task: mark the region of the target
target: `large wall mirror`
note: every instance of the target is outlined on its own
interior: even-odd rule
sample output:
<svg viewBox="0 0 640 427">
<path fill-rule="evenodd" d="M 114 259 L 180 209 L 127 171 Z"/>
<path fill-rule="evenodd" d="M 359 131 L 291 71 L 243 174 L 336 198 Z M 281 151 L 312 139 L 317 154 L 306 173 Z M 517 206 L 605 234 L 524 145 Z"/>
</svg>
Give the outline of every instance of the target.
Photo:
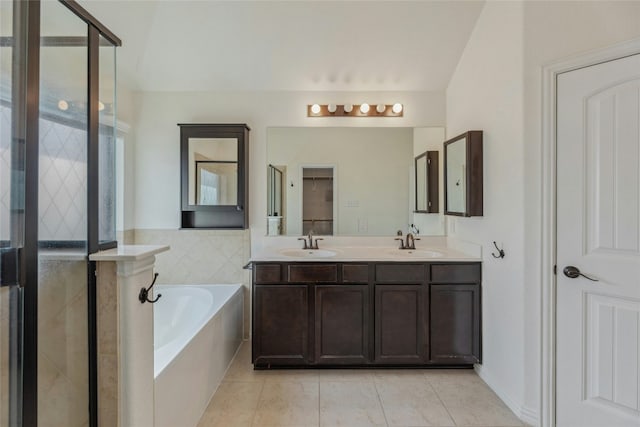
<svg viewBox="0 0 640 427">
<path fill-rule="evenodd" d="M 180 124 L 181 134 L 181 160 L 182 228 L 246 228 L 248 224 L 247 211 L 247 191 L 248 133 L 249 129 L 246 125 L 206 124 Z"/>
<path fill-rule="evenodd" d="M 469 131 L 444 142 L 445 160 L 445 214 L 459 216 L 483 216 L 483 168 L 482 131 Z"/>
<path fill-rule="evenodd" d="M 416 174 L 415 161 L 416 151 L 431 147 L 435 150 L 441 149 L 445 130 L 436 127 L 437 132 L 431 131 L 431 145 L 416 144 L 414 128 L 338 128 L 324 127 L 302 128 L 267 128 L 267 235 L 301 235 L 310 232 L 321 235 L 348 235 L 391 236 L 399 230 L 406 232 L 411 224 L 416 224 L 421 234 L 444 235 L 444 227 L 440 215 L 419 215 L 415 214 Z"/>
</svg>

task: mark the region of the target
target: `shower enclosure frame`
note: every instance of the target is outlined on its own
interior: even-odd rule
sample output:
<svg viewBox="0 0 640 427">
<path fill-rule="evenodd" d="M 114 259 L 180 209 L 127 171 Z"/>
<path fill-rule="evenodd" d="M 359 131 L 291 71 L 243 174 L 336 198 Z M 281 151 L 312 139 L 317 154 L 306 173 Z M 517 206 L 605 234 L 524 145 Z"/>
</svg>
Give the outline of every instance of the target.
<svg viewBox="0 0 640 427">
<path fill-rule="evenodd" d="M 14 69 L 12 83 L 14 87 L 12 103 L 18 108 L 11 108 L 19 116 L 12 121 L 19 124 L 14 136 L 24 142 L 24 219 L 24 245 L 17 250 L 16 271 L 7 271 L 8 277 L 16 277 L 23 292 L 22 367 L 22 425 L 36 427 L 38 423 L 38 289 L 39 212 L 38 208 L 39 174 L 40 63 L 40 21 L 41 0 L 20 1 L 14 0 L 14 40 L 2 40 L 2 44 L 10 42 L 14 49 L 21 49 L 26 61 L 20 61 L 19 69 Z M 87 24 L 88 81 L 87 150 L 87 255 L 117 246 L 116 240 L 99 242 L 99 112 L 98 108 L 99 82 L 99 57 L 100 35 L 115 47 L 122 45 L 122 41 L 74 0 L 58 0 Z M 95 262 L 89 262 L 87 256 L 88 342 L 88 363 L 89 423 L 90 427 L 97 427 L 97 346 Z M 55 43 L 55 38 L 48 38 L 47 43 Z"/>
</svg>

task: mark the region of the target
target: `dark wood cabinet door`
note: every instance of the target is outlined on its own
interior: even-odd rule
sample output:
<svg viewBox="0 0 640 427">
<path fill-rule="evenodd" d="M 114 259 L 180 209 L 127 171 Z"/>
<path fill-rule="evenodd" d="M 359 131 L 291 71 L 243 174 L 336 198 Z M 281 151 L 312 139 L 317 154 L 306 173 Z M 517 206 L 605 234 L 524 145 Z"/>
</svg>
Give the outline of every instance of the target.
<svg viewBox="0 0 640 427">
<path fill-rule="evenodd" d="M 369 294 L 368 285 L 315 285 L 315 363 L 336 365 L 345 364 L 364 364 L 369 362 L 369 300 Z"/>
<path fill-rule="evenodd" d="M 480 284 L 431 284 L 430 290 L 430 362 L 444 364 L 469 364 L 481 362 L 481 341 Z"/>
<path fill-rule="evenodd" d="M 310 362 L 309 311 L 308 285 L 304 285 L 282 284 L 284 285 L 254 285 L 253 327 L 253 361 L 255 366 L 284 365 L 305 365 Z"/>
<path fill-rule="evenodd" d="M 427 341 L 426 310 L 424 285 L 375 285 L 375 362 L 379 364 L 419 364 L 425 361 Z"/>
</svg>

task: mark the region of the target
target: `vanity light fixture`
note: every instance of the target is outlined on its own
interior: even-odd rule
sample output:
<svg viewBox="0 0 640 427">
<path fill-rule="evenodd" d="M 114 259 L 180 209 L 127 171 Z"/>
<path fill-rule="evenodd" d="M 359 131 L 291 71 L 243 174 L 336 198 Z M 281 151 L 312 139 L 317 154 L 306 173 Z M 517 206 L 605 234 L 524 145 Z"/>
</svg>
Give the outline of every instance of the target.
<svg viewBox="0 0 640 427">
<path fill-rule="evenodd" d="M 398 103 L 392 104 L 374 104 L 376 109 L 372 109 L 370 104 L 366 103 L 360 104 L 311 104 L 307 105 L 307 117 L 329 117 L 333 116 L 346 117 L 403 117 L 403 113 L 404 109 L 402 104 Z"/>
</svg>

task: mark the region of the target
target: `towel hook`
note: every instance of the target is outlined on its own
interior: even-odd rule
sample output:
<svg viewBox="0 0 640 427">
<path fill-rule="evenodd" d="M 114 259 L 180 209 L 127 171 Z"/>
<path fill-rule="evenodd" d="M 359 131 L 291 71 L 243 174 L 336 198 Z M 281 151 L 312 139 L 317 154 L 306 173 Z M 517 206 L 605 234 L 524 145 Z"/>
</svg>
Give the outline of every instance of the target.
<svg viewBox="0 0 640 427">
<path fill-rule="evenodd" d="M 495 241 L 493 241 L 493 243 L 498 252 L 498 254 L 497 256 L 495 253 L 491 253 L 494 258 L 503 258 L 505 257 L 505 253 L 503 249 L 500 249 L 497 245 Z"/>
<path fill-rule="evenodd" d="M 151 284 L 148 288 L 141 288 L 140 292 L 138 296 L 139 300 L 142 304 L 146 302 L 152 303 L 152 304 L 157 302 L 163 294 L 158 294 L 156 298 L 152 300 L 151 301 L 148 297 L 150 291 L 154 285 L 159 275 L 159 273 L 155 273 L 154 276 L 153 280 Z"/>
</svg>

